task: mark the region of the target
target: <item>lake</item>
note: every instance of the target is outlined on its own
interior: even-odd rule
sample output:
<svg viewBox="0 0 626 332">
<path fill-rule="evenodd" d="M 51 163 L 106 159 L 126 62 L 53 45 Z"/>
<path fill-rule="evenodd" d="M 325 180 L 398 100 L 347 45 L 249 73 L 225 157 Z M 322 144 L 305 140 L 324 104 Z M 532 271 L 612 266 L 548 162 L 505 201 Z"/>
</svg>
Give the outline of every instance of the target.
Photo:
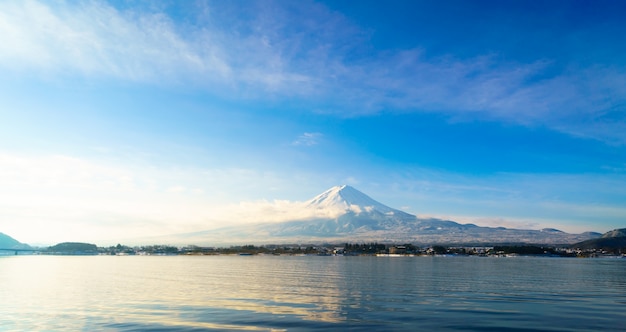
<svg viewBox="0 0 626 332">
<path fill-rule="evenodd" d="M 328 257 L 306 256 L 0 256 L 0 331 L 309 331 L 313 330 L 392 331 L 626 331 L 626 259 L 592 259 L 524 257 L 504 258 L 472 257 Z"/>
</svg>

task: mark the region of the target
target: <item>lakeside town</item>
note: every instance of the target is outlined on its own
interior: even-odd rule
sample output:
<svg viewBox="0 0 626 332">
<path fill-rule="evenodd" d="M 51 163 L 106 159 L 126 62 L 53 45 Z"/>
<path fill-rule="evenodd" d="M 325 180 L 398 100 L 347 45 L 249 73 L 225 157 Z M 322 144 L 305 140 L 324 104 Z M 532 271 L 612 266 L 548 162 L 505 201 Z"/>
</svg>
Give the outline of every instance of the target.
<svg viewBox="0 0 626 332">
<path fill-rule="evenodd" d="M 626 250 L 620 249 L 580 248 L 530 245 L 452 246 L 435 245 L 431 246 L 419 246 L 412 244 L 350 243 L 339 244 L 305 245 L 294 244 L 290 245 L 248 245 L 224 247 L 205 247 L 192 245 L 180 247 L 165 245 L 128 246 L 119 244 L 115 246 L 99 247 L 94 244 L 75 242 L 65 242 L 46 248 L 34 248 L 30 250 L 17 250 L 0 253 L 5 255 L 9 254 L 22 255 L 26 254 L 45 255 L 115 255 L 119 256 L 140 255 L 234 255 L 248 256 L 253 255 L 345 256 L 473 256 L 496 257 L 526 256 L 569 257 L 617 257 L 626 258 Z"/>
</svg>

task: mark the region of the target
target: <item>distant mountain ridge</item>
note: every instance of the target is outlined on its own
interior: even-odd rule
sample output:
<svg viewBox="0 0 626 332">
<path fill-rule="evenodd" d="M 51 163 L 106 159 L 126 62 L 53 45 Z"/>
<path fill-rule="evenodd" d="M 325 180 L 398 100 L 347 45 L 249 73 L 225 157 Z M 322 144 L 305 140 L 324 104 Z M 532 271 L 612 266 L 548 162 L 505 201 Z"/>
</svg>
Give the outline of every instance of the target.
<svg viewBox="0 0 626 332">
<path fill-rule="evenodd" d="M 431 218 L 419 218 L 413 215 L 387 206 L 378 202 L 367 195 L 348 185 L 333 187 L 305 202 L 303 209 L 310 210 L 315 217 L 304 220 L 297 220 L 274 223 L 261 223 L 250 225 L 226 227 L 220 229 L 186 234 L 183 238 L 200 243 L 218 243 L 227 239 L 233 243 L 311 243 L 334 242 L 404 242 L 430 244 L 489 243 L 569 244 L 594 238 L 600 237 L 601 233 L 589 232 L 578 234 L 569 234 L 556 229 L 548 228 L 537 230 L 509 229 L 502 227 L 483 227 L 472 224 L 460 224 L 454 221 Z"/>
</svg>

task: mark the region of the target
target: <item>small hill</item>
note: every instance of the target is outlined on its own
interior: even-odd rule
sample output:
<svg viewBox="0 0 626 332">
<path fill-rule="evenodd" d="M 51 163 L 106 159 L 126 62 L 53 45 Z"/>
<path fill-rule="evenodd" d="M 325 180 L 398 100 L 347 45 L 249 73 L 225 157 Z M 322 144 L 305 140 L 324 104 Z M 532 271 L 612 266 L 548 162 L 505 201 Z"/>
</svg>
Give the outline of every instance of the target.
<svg viewBox="0 0 626 332">
<path fill-rule="evenodd" d="M 63 242 L 65 243 L 60 243 L 53 246 L 49 247 L 47 251 L 51 253 L 57 254 L 70 255 L 84 255 L 97 254 L 97 246 L 94 244 L 75 242 Z"/>
<path fill-rule="evenodd" d="M 0 248 L 5 249 L 32 249 L 29 245 L 22 243 L 11 237 L 5 234 L 0 232 Z"/>
<path fill-rule="evenodd" d="M 584 249 L 582 250 L 597 249 L 612 251 L 619 250 L 626 251 L 626 227 L 621 229 L 616 229 L 603 234 L 600 238 L 592 239 L 576 243 L 571 246 L 573 248 Z"/>
</svg>

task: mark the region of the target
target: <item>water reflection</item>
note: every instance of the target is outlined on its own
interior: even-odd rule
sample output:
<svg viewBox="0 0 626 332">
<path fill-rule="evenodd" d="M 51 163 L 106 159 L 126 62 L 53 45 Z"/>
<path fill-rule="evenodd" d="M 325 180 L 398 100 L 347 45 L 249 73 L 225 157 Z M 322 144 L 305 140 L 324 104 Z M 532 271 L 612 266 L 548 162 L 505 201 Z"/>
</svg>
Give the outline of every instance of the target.
<svg viewBox="0 0 626 332">
<path fill-rule="evenodd" d="M 402 330 L 414 328 L 445 330 L 497 328 L 504 329 L 521 324 L 528 330 L 541 330 L 556 321 L 570 331 L 598 328 L 598 319 L 602 319 L 603 328 L 618 328 L 621 323 L 619 305 L 626 302 L 626 282 L 622 276 L 626 262 L 598 262 L 591 260 L 543 259 L 439 258 L 413 257 L 405 258 L 355 257 L 251 257 L 229 256 L 195 257 L 114 257 L 21 256 L 0 258 L 0 297 L 11 301 L 0 301 L 0 326 L 7 330 L 187 330 L 279 330 L 336 328 Z"/>
</svg>

